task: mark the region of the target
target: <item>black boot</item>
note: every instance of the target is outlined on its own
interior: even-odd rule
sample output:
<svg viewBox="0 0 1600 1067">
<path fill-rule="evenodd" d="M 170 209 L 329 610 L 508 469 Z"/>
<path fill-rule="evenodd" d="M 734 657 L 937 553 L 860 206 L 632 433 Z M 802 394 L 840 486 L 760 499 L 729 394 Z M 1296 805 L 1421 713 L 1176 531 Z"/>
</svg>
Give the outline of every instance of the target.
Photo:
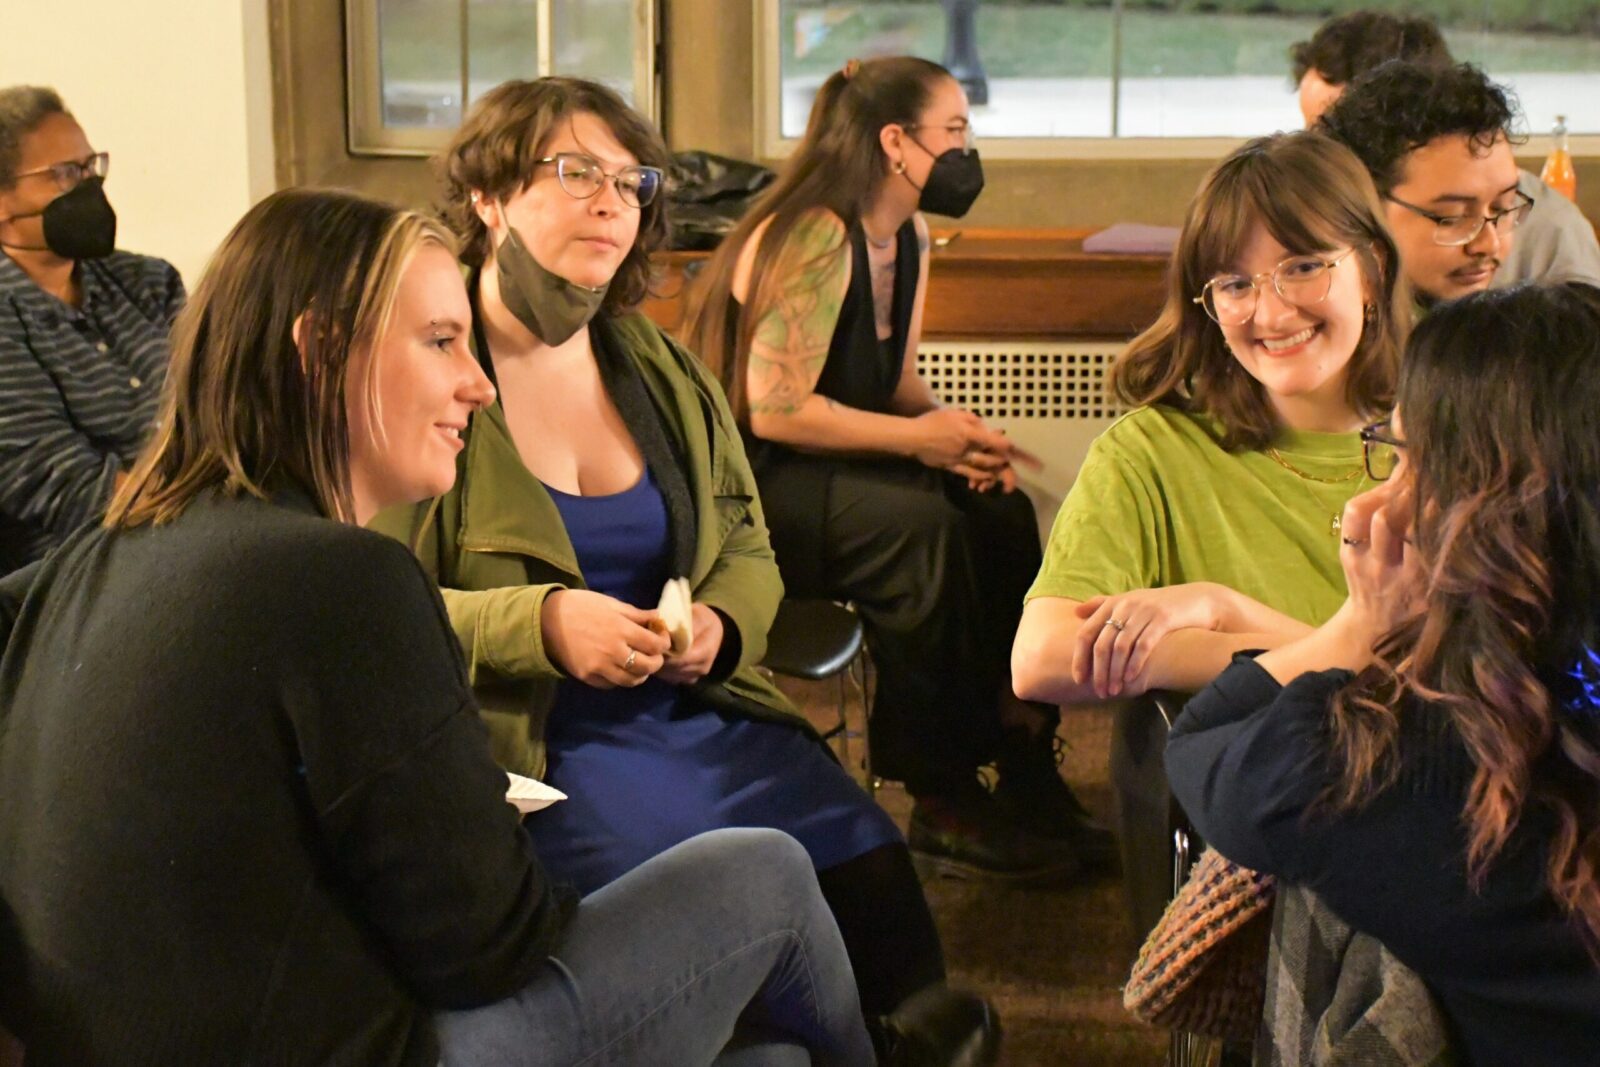
<svg viewBox="0 0 1600 1067">
<path fill-rule="evenodd" d="M 935 793 L 918 793 L 911 816 L 908 842 L 916 869 L 925 878 L 935 874 L 953 877 L 992 879 L 1018 885 L 1059 885 L 1072 881 L 1084 868 L 1071 844 L 1032 835 L 1001 814 L 993 796 L 976 780 Z"/>
<path fill-rule="evenodd" d="M 1035 733 L 1020 727 L 1006 730 L 997 763 L 999 778 L 993 797 L 1003 814 L 1032 835 L 1069 844 L 1089 870 L 1115 870 L 1118 858 L 1117 842 L 1112 833 L 1096 823 L 1063 779 L 1058 768 L 1062 758 L 1061 741 L 1053 732 Z"/>
<path fill-rule="evenodd" d="M 870 1028 L 882 1067 L 989 1067 L 997 1061 L 1001 1039 L 1000 1021 L 992 1006 L 979 996 L 950 989 L 941 983 L 919 991 Z"/>
</svg>

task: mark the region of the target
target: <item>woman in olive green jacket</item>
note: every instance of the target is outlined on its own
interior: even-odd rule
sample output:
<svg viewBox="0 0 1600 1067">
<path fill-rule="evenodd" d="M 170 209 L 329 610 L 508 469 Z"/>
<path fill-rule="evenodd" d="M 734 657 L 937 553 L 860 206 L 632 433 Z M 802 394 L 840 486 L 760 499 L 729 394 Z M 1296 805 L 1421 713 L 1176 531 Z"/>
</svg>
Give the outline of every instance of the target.
<svg viewBox="0 0 1600 1067">
<path fill-rule="evenodd" d="M 445 156 L 447 208 L 472 272 L 475 349 L 501 396 L 467 428 L 456 486 L 441 499 L 380 518 L 380 528 L 411 543 L 440 584 L 500 761 L 511 770 L 543 778 L 571 798 L 527 818 L 526 827 L 551 874 L 589 892 L 690 835 L 720 826 L 769 826 L 789 832 L 807 848 L 844 936 L 869 1016 L 887 1013 L 913 992 L 944 978 L 940 945 L 901 835 L 778 692 L 755 671 L 783 590 L 742 443 L 720 388 L 697 362 L 631 309 L 645 293 L 649 252 L 665 231 L 658 193 L 665 153 L 657 134 L 607 89 L 566 78 L 501 85 L 476 106 Z M 663 582 L 681 575 L 692 591 L 693 641 L 674 654 L 654 623 Z"/>
</svg>

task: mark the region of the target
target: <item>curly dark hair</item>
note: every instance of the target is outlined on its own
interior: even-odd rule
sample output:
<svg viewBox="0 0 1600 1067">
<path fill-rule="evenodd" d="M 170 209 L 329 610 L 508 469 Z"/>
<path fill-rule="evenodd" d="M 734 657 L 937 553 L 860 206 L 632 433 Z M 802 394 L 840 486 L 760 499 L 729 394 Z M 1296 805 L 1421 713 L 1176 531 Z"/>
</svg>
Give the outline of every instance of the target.
<svg viewBox="0 0 1600 1067">
<path fill-rule="evenodd" d="M 1328 83 L 1344 85 L 1387 61 L 1400 60 L 1436 67 L 1449 66 L 1454 62 L 1444 38 L 1432 18 L 1400 15 L 1378 10 L 1359 10 L 1325 21 L 1309 40 L 1295 43 L 1289 50 L 1292 67 L 1292 82 L 1297 86 L 1309 70 L 1316 70 Z"/>
<path fill-rule="evenodd" d="M 1467 63 L 1433 68 L 1422 63 L 1391 61 L 1356 79 L 1321 117 L 1316 128 L 1351 148 L 1368 169 L 1381 195 L 1389 193 L 1399 181 L 1407 155 L 1438 138 L 1464 134 L 1476 151 L 1486 151 L 1502 136 L 1517 144 L 1523 139 L 1515 132 L 1518 110 L 1515 96 L 1508 89 L 1493 82 L 1477 67 Z"/>
</svg>

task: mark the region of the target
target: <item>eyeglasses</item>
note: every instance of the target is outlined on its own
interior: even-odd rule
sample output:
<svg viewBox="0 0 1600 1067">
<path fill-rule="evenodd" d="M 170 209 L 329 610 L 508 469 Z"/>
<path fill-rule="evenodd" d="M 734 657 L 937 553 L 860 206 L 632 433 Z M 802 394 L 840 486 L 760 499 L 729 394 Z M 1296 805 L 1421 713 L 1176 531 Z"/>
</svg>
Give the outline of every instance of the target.
<svg viewBox="0 0 1600 1067">
<path fill-rule="evenodd" d="M 1248 321 L 1255 315 L 1259 292 L 1258 280 L 1270 277 L 1275 290 L 1282 299 L 1297 306 L 1314 305 L 1325 299 L 1331 287 L 1331 270 L 1355 250 L 1350 249 L 1331 259 L 1315 255 L 1302 255 L 1286 258 L 1269 271 L 1250 276 L 1238 275 L 1218 275 L 1207 282 L 1193 302 L 1200 305 L 1214 321 L 1223 326 L 1236 326 Z"/>
<path fill-rule="evenodd" d="M 1400 449 L 1406 447 L 1406 443 L 1389 433 L 1389 420 L 1386 419 L 1363 428 L 1359 435 L 1363 448 L 1364 462 L 1367 474 L 1373 481 L 1384 481 L 1392 476 L 1400 461 Z"/>
<path fill-rule="evenodd" d="M 1385 199 L 1435 223 L 1433 238 L 1437 245 L 1450 247 L 1466 245 L 1476 239 L 1486 225 L 1493 225 L 1498 235 L 1509 233 L 1525 221 L 1536 201 L 1519 190 L 1516 194 L 1519 201 L 1510 208 L 1487 215 L 1440 215 L 1387 194 Z"/>
<path fill-rule="evenodd" d="M 70 161 L 54 164 L 50 166 L 16 174 L 14 180 L 33 176 L 50 175 L 62 192 L 69 192 L 87 177 L 106 177 L 109 169 L 109 153 L 101 152 L 92 155 L 81 161 Z"/>
<path fill-rule="evenodd" d="M 975 133 L 970 122 L 963 120 L 956 120 L 950 123 L 942 125 L 930 124 L 915 124 L 905 125 L 901 128 L 908 131 L 924 129 L 936 129 L 961 138 L 963 153 L 969 153 L 975 148 Z M 939 154 L 930 152 L 931 156 Z"/>
<path fill-rule="evenodd" d="M 560 186 L 568 195 L 581 200 L 590 199 L 599 194 L 608 179 L 612 181 L 622 202 L 634 208 L 641 208 L 651 203 L 660 192 L 664 179 L 663 171 L 657 167 L 639 165 L 627 166 L 613 173 L 606 172 L 595 158 L 579 153 L 564 152 L 534 161 L 537 165 L 554 164 Z"/>
</svg>

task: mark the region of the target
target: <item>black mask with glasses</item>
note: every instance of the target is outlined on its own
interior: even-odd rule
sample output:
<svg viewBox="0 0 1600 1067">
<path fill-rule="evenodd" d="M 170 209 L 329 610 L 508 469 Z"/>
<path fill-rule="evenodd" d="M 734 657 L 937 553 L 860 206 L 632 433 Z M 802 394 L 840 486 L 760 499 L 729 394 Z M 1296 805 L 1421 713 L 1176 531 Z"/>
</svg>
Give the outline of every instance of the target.
<svg viewBox="0 0 1600 1067">
<path fill-rule="evenodd" d="M 1434 223 L 1433 241 L 1439 246 L 1454 247 L 1467 245 L 1477 238 L 1486 225 L 1492 225 L 1499 235 L 1508 234 L 1525 221 L 1534 204 L 1534 200 L 1519 190 L 1516 194 L 1517 202 L 1510 207 L 1487 215 L 1474 214 L 1462 215 L 1441 215 L 1389 195 L 1384 198 Z"/>
<path fill-rule="evenodd" d="M 1351 249 L 1330 258 L 1323 255 L 1297 255 L 1282 260 L 1271 270 L 1251 276 L 1236 274 L 1218 275 L 1207 282 L 1193 302 L 1200 305 L 1214 321 L 1223 326 L 1242 325 L 1255 315 L 1261 280 L 1270 278 L 1275 291 L 1285 301 L 1299 307 L 1314 305 L 1325 299 L 1331 288 L 1332 270 L 1352 253 Z"/>
<path fill-rule="evenodd" d="M 1359 435 L 1362 442 L 1366 472 L 1373 481 L 1384 481 L 1391 477 L 1400 463 L 1400 450 L 1405 447 L 1405 442 L 1394 436 L 1389 420 L 1383 420 L 1363 428 Z"/>
<path fill-rule="evenodd" d="M 61 192 L 69 192 L 80 184 L 85 178 L 92 177 L 106 178 L 109 170 L 109 153 L 99 152 L 79 161 L 69 161 L 57 163 L 50 166 L 15 174 L 13 180 L 46 175 L 51 177 Z"/>
<path fill-rule="evenodd" d="M 599 194 L 608 179 L 613 183 L 622 202 L 630 207 L 643 208 L 652 202 L 660 192 L 664 181 L 663 170 L 652 166 L 638 165 L 626 166 L 615 172 L 606 172 L 593 157 L 580 153 L 563 152 L 534 161 L 537 165 L 554 164 L 559 183 L 564 192 L 576 199 L 587 200 Z"/>
</svg>

